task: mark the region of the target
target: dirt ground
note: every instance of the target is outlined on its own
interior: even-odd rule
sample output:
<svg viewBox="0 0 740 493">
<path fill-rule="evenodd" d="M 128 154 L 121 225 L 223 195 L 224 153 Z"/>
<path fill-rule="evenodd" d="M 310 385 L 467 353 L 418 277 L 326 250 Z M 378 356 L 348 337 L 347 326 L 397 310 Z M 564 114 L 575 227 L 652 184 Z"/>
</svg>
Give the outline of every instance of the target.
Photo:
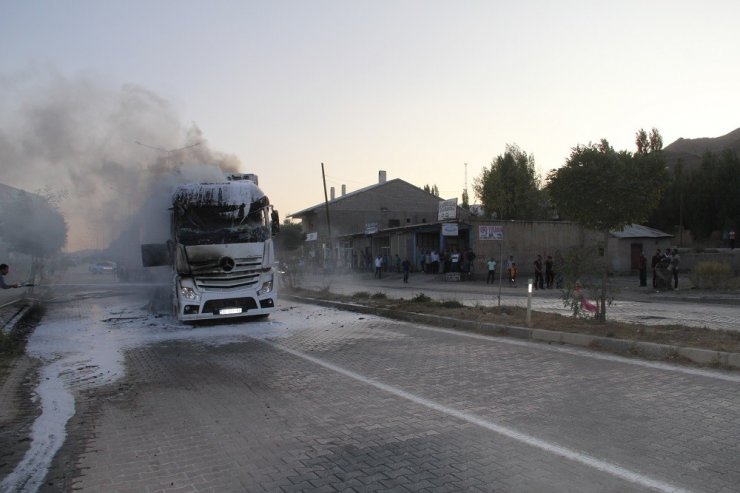
<svg viewBox="0 0 740 493">
<path fill-rule="evenodd" d="M 609 321 L 601 323 L 591 319 L 570 317 L 557 314 L 532 311 L 532 327 L 564 332 L 579 333 L 619 339 L 642 341 L 668 345 L 697 348 L 736 353 L 740 353 L 740 332 L 716 330 L 676 325 L 662 326 L 652 326 Z M 344 296 L 324 291 L 298 289 L 293 294 L 329 300 L 349 302 L 387 309 L 447 317 L 495 324 L 517 326 L 526 326 L 526 309 L 515 307 L 473 307 L 463 306 L 456 302 L 441 302 L 420 299 L 402 300 L 360 294 L 352 296 Z"/>
</svg>

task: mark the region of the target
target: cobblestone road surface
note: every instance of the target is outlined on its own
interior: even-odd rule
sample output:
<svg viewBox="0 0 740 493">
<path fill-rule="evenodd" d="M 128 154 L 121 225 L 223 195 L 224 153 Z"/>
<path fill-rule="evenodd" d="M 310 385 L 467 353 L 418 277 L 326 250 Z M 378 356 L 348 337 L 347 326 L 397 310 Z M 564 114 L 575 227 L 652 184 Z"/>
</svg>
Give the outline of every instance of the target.
<svg viewBox="0 0 740 493">
<path fill-rule="evenodd" d="M 734 373 L 657 364 L 573 349 L 460 333 L 288 302 L 269 321 L 190 328 L 145 315 L 133 299 L 84 298 L 50 309 L 49 316 L 76 320 L 62 326 L 66 337 L 78 337 L 75 326 L 85 327 L 84 340 L 117 340 L 124 355 L 125 377 L 102 386 L 86 385 L 91 370 L 80 363 L 63 366 L 63 381 L 75 383 L 76 413 L 67 426 L 67 438 L 41 491 L 75 490 L 116 492 L 273 491 L 613 491 L 738 491 L 740 473 L 740 376 Z M 97 375 L 110 375 L 110 369 L 98 368 Z"/>
</svg>

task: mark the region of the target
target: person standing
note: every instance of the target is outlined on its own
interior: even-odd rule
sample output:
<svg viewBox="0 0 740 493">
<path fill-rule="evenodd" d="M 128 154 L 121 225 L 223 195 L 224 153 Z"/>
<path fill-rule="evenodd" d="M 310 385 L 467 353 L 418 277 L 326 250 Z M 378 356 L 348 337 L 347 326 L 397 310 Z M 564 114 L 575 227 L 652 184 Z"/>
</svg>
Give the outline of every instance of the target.
<svg viewBox="0 0 740 493">
<path fill-rule="evenodd" d="M 440 255 L 438 251 L 434 249 L 431 253 L 432 266 L 431 264 L 432 272 L 433 274 L 437 274 L 439 273 L 440 261 Z"/>
<path fill-rule="evenodd" d="M 383 258 L 379 253 L 375 259 L 374 263 L 375 267 L 375 272 L 374 277 L 378 278 L 379 280 L 382 276 Z"/>
<path fill-rule="evenodd" d="M 9 272 L 9 265 L 2 263 L 4 264 L 0 264 L 0 289 L 4 289 L 17 288 L 21 287 L 20 283 L 8 284 L 5 281 L 5 277 Z"/>
<path fill-rule="evenodd" d="M 512 272 L 514 264 L 515 264 L 513 255 L 510 255 L 506 262 L 507 275 L 509 279 L 510 284 L 513 284 L 512 279 Z"/>
<path fill-rule="evenodd" d="M 677 249 L 673 249 L 673 251 L 670 262 L 669 266 L 669 270 L 670 270 L 673 278 L 674 284 L 674 290 L 678 290 L 678 270 L 680 259 L 680 257 Z"/>
<path fill-rule="evenodd" d="M 730 248 L 732 251 L 735 247 L 735 236 L 736 234 L 734 228 L 729 231 L 729 240 Z"/>
<path fill-rule="evenodd" d="M 638 262 L 639 262 L 639 283 L 640 287 L 646 287 L 647 265 L 647 260 L 643 252 L 641 250 Z"/>
<path fill-rule="evenodd" d="M 409 274 L 410 270 L 410 266 L 411 264 L 408 258 L 404 259 L 401 265 L 403 273 L 403 281 L 404 283 L 408 283 Z"/>
<path fill-rule="evenodd" d="M 534 285 L 535 289 L 544 289 L 544 284 L 543 267 L 542 256 L 537 254 L 537 258 L 534 262 L 535 274 Z"/>
<path fill-rule="evenodd" d="M 396 254 L 395 256 L 395 260 L 397 273 L 401 273 L 401 266 L 402 262 L 400 257 L 399 254 Z"/>
<path fill-rule="evenodd" d="M 456 248 L 452 253 L 450 258 L 451 266 L 451 272 L 459 272 L 460 257 L 460 253 Z"/>
<path fill-rule="evenodd" d="M 661 260 L 661 250 L 659 247 L 654 254 L 651 259 L 652 275 L 652 284 L 653 288 L 657 288 L 657 267 Z"/>
<path fill-rule="evenodd" d="M 486 284 L 495 284 L 495 280 L 496 262 L 492 256 L 487 263 L 488 273 L 487 277 Z"/>
<path fill-rule="evenodd" d="M 552 256 L 548 255 L 545 261 L 545 280 L 547 289 L 552 289 L 554 286 L 554 278 L 553 261 Z"/>
</svg>

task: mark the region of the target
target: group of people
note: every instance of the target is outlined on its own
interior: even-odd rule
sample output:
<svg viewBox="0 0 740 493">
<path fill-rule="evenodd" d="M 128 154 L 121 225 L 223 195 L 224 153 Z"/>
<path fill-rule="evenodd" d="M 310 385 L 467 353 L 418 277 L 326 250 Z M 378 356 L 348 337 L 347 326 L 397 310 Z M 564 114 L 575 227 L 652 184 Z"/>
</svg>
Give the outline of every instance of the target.
<svg viewBox="0 0 740 493">
<path fill-rule="evenodd" d="M 678 276 L 680 257 L 678 250 L 667 248 L 663 253 L 659 247 L 651 259 L 652 275 L 652 284 L 653 288 L 661 288 L 661 278 L 669 289 L 673 281 L 673 290 L 678 289 Z M 646 270 L 647 260 L 641 252 L 640 264 L 639 268 L 640 272 L 640 286 L 646 286 Z M 668 271 L 668 277 L 666 280 L 662 270 Z"/>
<path fill-rule="evenodd" d="M 535 273 L 534 284 L 534 289 L 552 289 L 555 285 L 554 261 L 551 255 L 547 255 L 543 263 L 542 255 L 538 255 L 534 262 L 534 269 Z M 518 267 L 513 255 L 510 255 L 506 262 L 506 273 L 509 285 L 512 287 L 517 287 Z M 491 284 L 495 283 L 495 279 L 497 263 L 492 256 L 487 262 L 488 272 L 486 283 Z"/>
<path fill-rule="evenodd" d="M 400 255 L 396 254 L 395 257 L 396 271 L 399 273 L 403 272 L 403 282 L 408 284 L 408 281 L 411 263 L 408 258 L 401 260 Z M 382 272 L 387 262 L 384 256 L 380 255 L 377 255 L 374 260 L 374 278 L 382 279 Z"/>
<path fill-rule="evenodd" d="M 476 255 L 470 248 L 463 251 L 454 248 L 441 253 L 435 250 L 429 250 L 425 252 L 420 252 L 419 259 L 419 268 L 421 272 L 435 274 L 442 274 L 450 272 L 459 272 L 468 277 L 472 277 L 473 272 L 474 262 Z"/>
</svg>

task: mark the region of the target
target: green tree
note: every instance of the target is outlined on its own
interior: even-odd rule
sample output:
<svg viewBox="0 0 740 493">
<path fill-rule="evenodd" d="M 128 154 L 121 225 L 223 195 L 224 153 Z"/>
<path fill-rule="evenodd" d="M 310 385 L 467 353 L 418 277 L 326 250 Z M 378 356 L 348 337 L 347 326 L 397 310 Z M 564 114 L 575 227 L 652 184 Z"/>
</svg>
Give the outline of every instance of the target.
<svg viewBox="0 0 740 493">
<path fill-rule="evenodd" d="M 296 250 L 302 246 L 305 237 L 301 225 L 291 223 L 290 220 L 285 220 L 282 225 L 275 241 L 279 252 L 287 254 Z"/>
<path fill-rule="evenodd" d="M 470 209 L 468 193 L 467 190 L 463 190 L 462 194 L 462 198 L 461 207 L 466 210 Z"/>
<path fill-rule="evenodd" d="M 705 152 L 699 166 L 694 168 L 685 167 L 680 159 L 668 175 L 665 193 L 650 219 L 650 224 L 661 229 L 670 230 L 679 225 L 679 234 L 683 234 L 683 229 L 689 229 L 695 239 L 702 240 L 712 237 L 713 232 L 740 228 L 739 220 L 740 216 L 740 188 L 740 160 L 734 150 L 728 149 L 720 153 Z"/>
<path fill-rule="evenodd" d="M 561 217 L 573 220 L 585 228 L 601 232 L 603 236 L 604 258 L 600 297 L 601 307 L 599 318 L 604 322 L 606 314 L 607 284 L 609 259 L 608 242 L 610 231 L 620 229 L 629 224 L 644 222 L 653 208 L 658 204 L 665 181 L 665 163 L 660 150 L 643 150 L 633 155 L 627 151 L 616 152 L 604 138 L 600 143 L 575 147 L 564 166 L 551 172 L 548 177 L 547 189 Z"/>
<path fill-rule="evenodd" d="M 495 213 L 499 219 L 516 219 L 525 220 L 542 219 L 547 217 L 547 210 L 545 196 L 542 192 L 538 175 L 536 174 L 534 157 L 521 150 L 517 145 L 507 145 L 505 153 L 496 157 L 488 168 L 484 168 L 480 176 L 474 180 L 473 190 L 481 203 L 487 216 Z"/>
<path fill-rule="evenodd" d="M 437 197 L 439 197 L 439 190 L 436 184 L 431 186 L 427 184 L 423 186 L 424 191 L 428 192 Z"/>
</svg>

